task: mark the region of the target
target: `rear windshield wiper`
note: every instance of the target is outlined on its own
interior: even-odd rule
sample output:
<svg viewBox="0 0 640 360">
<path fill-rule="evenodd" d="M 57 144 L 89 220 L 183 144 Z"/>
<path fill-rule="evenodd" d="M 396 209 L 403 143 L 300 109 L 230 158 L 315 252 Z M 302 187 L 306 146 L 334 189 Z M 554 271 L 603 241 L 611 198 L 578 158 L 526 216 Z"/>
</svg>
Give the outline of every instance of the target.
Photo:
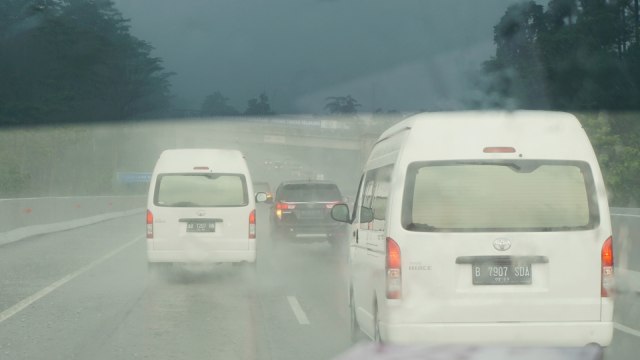
<svg viewBox="0 0 640 360">
<path fill-rule="evenodd" d="M 167 206 L 180 207 L 188 207 L 199 206 L 198 204 L 191 202 L 185 201 L 181 201 L 183 202 L 179 202 L 173 203 Z"/>
<path fill-rule="evenodd" d="M 433 231 L 437 230 L 437 228 L 428 224 L 424 223 L 411 223 L 406 226 L 407 230 L 429 231 Z"/>
</svg>

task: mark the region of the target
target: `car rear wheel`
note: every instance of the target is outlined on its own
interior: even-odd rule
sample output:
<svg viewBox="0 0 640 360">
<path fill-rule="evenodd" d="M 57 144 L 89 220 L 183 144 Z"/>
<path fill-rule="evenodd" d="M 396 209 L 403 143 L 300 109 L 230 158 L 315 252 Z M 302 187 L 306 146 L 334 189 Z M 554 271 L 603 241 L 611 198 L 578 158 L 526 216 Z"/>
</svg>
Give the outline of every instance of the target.
<svg viewBox="0 0 640 360">
<path fill-rule="evenodd" d="M 375 302 L 374 307 L 374 315 L 375 313 L 374 320 L 374 334 L 373 341 L 377 344 L 383 344 L 384 342 L 381 337 L 379 324 L 380 322 L 379 317 L 379 313 L 377 305 Z"/>
</svg>

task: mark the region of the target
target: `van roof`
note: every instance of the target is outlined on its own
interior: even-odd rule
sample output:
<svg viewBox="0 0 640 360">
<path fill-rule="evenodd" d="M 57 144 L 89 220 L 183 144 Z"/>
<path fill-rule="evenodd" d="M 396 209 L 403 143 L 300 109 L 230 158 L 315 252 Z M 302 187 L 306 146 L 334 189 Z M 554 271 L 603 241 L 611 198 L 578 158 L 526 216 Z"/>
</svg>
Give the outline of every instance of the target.
<svg viewBox="0 0 640 360">
<path fill-rule="evenodd" d="M 405 155 L 412 159 L 434 160 L 487 158 L 492 159 L 508 158 L 573 160 L 594 161 L 595 155 L 585 132 L 576 117 L 568 113 L 544 111 L 471 111 L 467 112 L 446 112 L 418 114 L 404 120 L 385 131 L 379 138 L 378 143 L 401 132 L 409 130 L 409 135 L 405 143 Z M 515 153 L 483 153 L 486 147 L 514 147 Z"/>
<path fill-rule="evenodd" d="M 226 149 L 170 149 L 162 152 L 158 160 L 154 172 L 193 172 L 195 167 L 208 167 L 211 172 L 246 173 L 248 170 L 243 154 L 238 150 Z"/>
</svg>

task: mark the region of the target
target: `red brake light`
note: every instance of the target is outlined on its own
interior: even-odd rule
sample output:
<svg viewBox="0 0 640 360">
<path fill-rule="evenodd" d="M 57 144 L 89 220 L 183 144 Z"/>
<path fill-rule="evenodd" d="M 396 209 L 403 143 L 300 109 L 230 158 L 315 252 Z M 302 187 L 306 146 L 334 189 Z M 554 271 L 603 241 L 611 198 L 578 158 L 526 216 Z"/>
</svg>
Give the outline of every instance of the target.
<svg viewBox="0 0 640 360">
<path fill-rule="evenodd" d="M 249 239 L 255 239 L 256 237 L 256 211 L 255 209 L 250 213 L 249 218 Z"/>
<path fill-rule="evenodd" d="M 603 245 L 601 253 L 601 261 L 602 265 L 601 272 L 601 297 L 608 297 L 611 289 L 613 285 L 614 275 L 614 257 L 613 250 L 612 237 L 607 238 Z"/>
<path fill-rule="evenodd" d="M 393 239 L 387 237 L 386 242 L 387 242 L 386 265 L 386 283 L 387 287 L 386 292 L 387 299 L 400 299 L 401 297 L 402 286 L 401 269 L 401 254 L 399 246 Z"/>
<path fill-rule="evenodd" d="M 325 206 L 327 209 L 331 209 L 332 208 L 337 204 L 340 202 L 338 201 L 333 201 L 335 202 L 326 203 Z"/>
<path fill-rule="evenodd" d="M 391 238 L 387 238 L 387 268 L 401 268 L 401 258 L 400 249 L 397 243 Z"/>
<path fill-rule="evenodd" d="M 280 202 L 276 203 L 276 209 L 278 210 L 282 210 L 295 209 L 296 206 L 297 205 L 284 202 Z"/>
<path fill-rule="evenodd" d="M 152 239 L 153 237 L 153 215 L 151 211 L 147 209 L 146 220 L 147 231 L 146 235 L 148 239 Z"/>
<path fill-rule="evenodd" d="M 516 152 L 515 148 L 511 147 L 485 147 L 483 150 L 484 153 L 514 153 Z"/>
<path fill-rule="evenodd" d="M 605 242 L 603 245 L 602 252 L 602 262 L 603 266 L 613 266 L 614 261 L 613 256 L 612 237 L 609 237 Z"/>
</svg>

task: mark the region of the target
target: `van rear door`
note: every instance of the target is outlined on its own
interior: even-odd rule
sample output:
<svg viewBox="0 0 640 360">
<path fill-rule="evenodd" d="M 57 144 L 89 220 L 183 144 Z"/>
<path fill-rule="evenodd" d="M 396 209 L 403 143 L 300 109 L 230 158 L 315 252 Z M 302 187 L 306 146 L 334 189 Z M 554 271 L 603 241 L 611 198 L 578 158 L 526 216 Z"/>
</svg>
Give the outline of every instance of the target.
<svg viewBox="0 0 640 360">
<path fill-rule="evenodd" d="M 249 218 L 251 211 L 249 204 L 249 196 L 245 176 L 241 174 L 187 173 L 158 175 L 154 195 L 154 250 L 194 250 L 194 252 L 212 250 L 247 250 L 249 246 Z"/>
<path fill-rule="evenodd" d="M 599 227 L 598 199 L 589 165 L 578 161 L 506 160 L 416 162 L 408 168 L 402 215 L 402 226 L 406 231 L 398 241 L 402 250 L 403 305 L 413 308 L 411 322 L 492 322 L 599 321 L 601 314 L 601 248 L 609 234 Z"/>
</svg>

